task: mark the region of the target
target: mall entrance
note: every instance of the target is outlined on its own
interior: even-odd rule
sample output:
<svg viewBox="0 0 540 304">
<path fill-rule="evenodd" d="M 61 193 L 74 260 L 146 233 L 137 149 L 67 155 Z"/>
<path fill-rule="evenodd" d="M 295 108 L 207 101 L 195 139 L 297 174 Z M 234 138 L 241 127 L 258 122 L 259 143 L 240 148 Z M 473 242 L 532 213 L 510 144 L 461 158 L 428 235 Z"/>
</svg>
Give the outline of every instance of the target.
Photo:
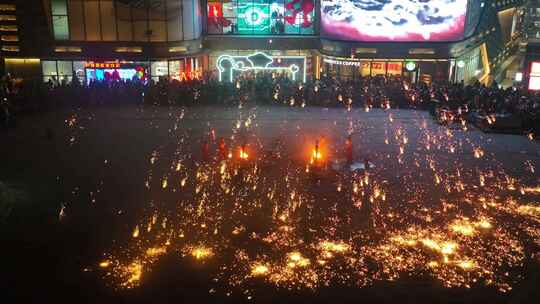
<svg viewBox="0 0 540 304">
<path fill-rule="evenodd" d="M 448 60 L 387 59 L 359 59 L 343 58 L 322 56 L 321 65 L 321 74 L 340 79 L 349 79 L 354 80 L 362 77 L 387 76 L 400 77 L 413 83 L 422 82 L 428 83 L 445 81 L 449 81 L 449 73 L 450 65 Z"/>
</svg>

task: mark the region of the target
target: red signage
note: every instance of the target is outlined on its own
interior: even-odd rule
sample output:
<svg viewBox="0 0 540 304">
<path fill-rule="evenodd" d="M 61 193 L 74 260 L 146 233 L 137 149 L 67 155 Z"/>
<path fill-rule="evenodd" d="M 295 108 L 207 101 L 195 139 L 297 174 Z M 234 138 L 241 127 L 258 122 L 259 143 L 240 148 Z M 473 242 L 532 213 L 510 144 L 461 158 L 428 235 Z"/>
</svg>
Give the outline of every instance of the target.
<svg viewBox="0 0 540 304">
<path fill-rule="evenodd" d="M 401 75 L 402 73 L 402 62 L 389 62 L 387 65 L 387 74 L 390 75 Z"/>
<path fill-rule="evenodd" d="M 100 68 L 111 69 L 115 69 L 120 68 L 120 63 L 86 63 L 85 66 L 87 68 Z"/>
</svg>

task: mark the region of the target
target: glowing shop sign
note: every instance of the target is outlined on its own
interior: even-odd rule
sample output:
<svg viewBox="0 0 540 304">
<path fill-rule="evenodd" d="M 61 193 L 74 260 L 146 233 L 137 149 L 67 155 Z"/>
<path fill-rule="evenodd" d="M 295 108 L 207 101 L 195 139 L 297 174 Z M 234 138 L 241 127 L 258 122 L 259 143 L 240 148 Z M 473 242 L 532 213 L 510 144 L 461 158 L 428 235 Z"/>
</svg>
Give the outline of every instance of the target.
<svg viewBox="0 0 540 304">
<path fill-rule="evenodd" d="M 410 72 L 414 71 L 414 69 L 415 71 L 417 66 L 415 62 L 410 61 L 405 64 L 405 66 L 406 70 Z"/>
<path fill-rule="evenodd" d="M 268 3 L 256 4 L 258 3 L 240 4 L 240 2 L 237 8 L 238 24 L 238 33 L 266 34 L 270 32 L 270 7 Z"/>
<path fill-rule="evenodd" d="M 360 67 L 363 64 L 359 61 L 352 61 L 338 60 L 329 58 L 325 58 L 322 60 L 326 63 L 335 65 L 354 66 Z"/>
<path fill-rule="evenodd" d="M 91 62 L 93 63 L 86 63 L 85 66 L 87 68 L 100 68 L 111 69 L 120 68 L 120 64 L 118 63 L 95 63 Z"/>
<path fill-rule="evenodd" d="M 268 13 L 264 12 L 266 11 L 266 6 L 263 6 L 264 10 L 260 8 L 256 7 L 250 7 L 244 11 L 244 16 L 246 23 L 247 23 L 251 26 L 257 26 L 262 24 L 264 20 L 268 19 L 269 17 Z"/>
<path fill-rule="evenodd" d="M 219 80 L 222 81 L 233 82 L 236 75 L 250 71 L 256 72 L 260 71 L 277 72 L 284 72 L 289 73 L 293 81 L 300 80 L 306 82 L 306 56 L 270 56 L 264 53 L 258 52 L 251 55 L 245 56 L 222 55 L 218 57 L 216 65 L 219 72 Z"/>
</svg>

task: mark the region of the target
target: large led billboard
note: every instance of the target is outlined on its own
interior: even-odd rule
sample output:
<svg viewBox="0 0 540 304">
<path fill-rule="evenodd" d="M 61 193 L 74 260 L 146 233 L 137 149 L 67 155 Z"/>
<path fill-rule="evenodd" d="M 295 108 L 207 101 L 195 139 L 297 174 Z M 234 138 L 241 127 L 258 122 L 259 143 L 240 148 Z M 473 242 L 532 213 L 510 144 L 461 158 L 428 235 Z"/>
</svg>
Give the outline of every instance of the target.
<svg viewBox="0 0 540 304">
<path fill-rule="evenodd" d="M 255 35 L 314 35 L 315 0 L 208 0 L 208 20 L 207 25 L 209 34 Z"/>
<path fill-rule="evenodd" d="M 340 40 L 376 42 L 400 41 L 405 42 L 446 41 L 455 41 L 463 39 L 467 9 L 467 0 L 321 0 L 321 35 L 326 38 Z"/>
<path fill-rule="evenodd" d="M 531 65 L 530 75 L 528 89 L 529 87 L 529 90 L 539 91 L 540 89 L 540 62 L 532 62 Z"/>
</svg>

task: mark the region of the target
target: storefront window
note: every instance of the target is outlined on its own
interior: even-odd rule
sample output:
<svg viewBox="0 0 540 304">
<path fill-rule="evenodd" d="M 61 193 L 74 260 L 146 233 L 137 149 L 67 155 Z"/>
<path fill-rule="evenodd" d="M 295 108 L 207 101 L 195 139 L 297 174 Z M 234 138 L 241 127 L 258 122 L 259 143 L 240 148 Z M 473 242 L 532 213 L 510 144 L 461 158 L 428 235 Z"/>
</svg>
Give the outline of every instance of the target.
<svg viewBox="0 0 540 304">
<path fill-rule="evenodd" d="M 85 83 L 85 66 L 86 62 L 84 61 L 75 61 L 74 60 L 73 65 L 74 76 L 78 77 L 78 79 L 81 84 Z"/>
<path fill-rule="evenodd" d="M 202 71 L 199 66 L 199 59 L 194 57 L 192 58 L 187 58 L 176 61 L 169 61 L 169 74 L 170 78 L 181 81 L 198 78 L 202 75 Z"/>
<path fill-rule="evenodd" d="M 387 67 L 387 75 L 392 76 L 401 76 L 403 71 L 403 63 L 401 62 L 388 62 Z"/>
<path fill-rule="evenodd" d="M 173 61 L 169 61 L 169 75 L 171 78 L 172 79 L 179 79 L 180 75 L 183 70 L 183 64 L 182 66 L 183 61 L 177 60 Z"/>
<path fill-rule="evenodd" d="M 315 4 L 314 0 L 308 0 L 300 2 L 293 0 L 236 0 L 230 1 L 220 0 L 208 1 L 208 30 L 209 34 L 263 35 L 314 35 Z"/>
<path fill-rule="evenodd" d="M 362 77 L 366 77 L 371 75 L 371 63 L 369 62 L 363 62 L 361 63 L 360 74 Z"/>
<path fill-rule="evenodd" d="M 355 60 L 349 61 L 346 58 L 340 59 L 325 58 L 322 72 L 327 76 L 347 79 L 354 78 L 358 76 L 364 77 L 377 76 L 398 76 L 413 82 L 422 81 L 426 82 L 439 81 L 443 81 L 448 79 L 449 71 L 449 63 L 446 61 L 429 60 L 420 62 L 415 62 L 413 68 L 409 71 L 403 70 L 408 59 L 403 59 L 403 61 L 369 61 L 369 59 L 360 61 Z M 462 69 L 466 69 L 466 64 Z"/>
<path fill-rule="evenodd" d="M 73 73 L 72 61 L 58 61 L 57 64 L 58 70 L 58 74 L 61 75 L 72 75 Z"/>
<path fill-rule="evenodd" d="M 455 82 L 463 81 L 467 83 L 472 82 L 477 79 L 478 74 L 477 72 L 479 69 L 482 73 L 481 67 L 482 68 L 481 64 L 480 55 L 480 49 L 479 47 L 472 50 L 463 56 L 458 59 L 455 69 L 456 69 L 455 74 Z"/>
<path fill-rule="evenodd" d="M 65 82 L 71 82 L 71 72 L 66 72 L 66 65 L 63 63 L 60 72 L 56 61 L 42 61 L 42 72 L 45 82 L 52 81 L 56 85 Z M 69 63 L 69 67 L 71 70 L 71 62 L 67 62 Z"/>
<path fill-rule="evenodd" d="M 51 81 L 55 84 L 67 83 L 71 82 L 73 72 L 72 63 L 71 61 L 42 61 L 42 72 L 45 82 Z"/>
<path fill-rule="evenodd" d="M 372 62 L 371 65 L 371 76 L 384 75 L 386 75 L 386 62 Z"/>
<path fill-rule="evenodd" d="M 349 79 L 355 78 L 357 73 L 357 71 L 356 73 L 357 68 L 356 66 L 346 65 L 343 65 L 339 66 L 339 69 L 341 77 Z"/>
<path fill-rule="evenodd" d="M 76 69 L 77 76 L 79 76 L 79 71 L 84 76 L 84 66 L 85 62 L 59 61 L 42 61 L 42 69 L 43 79 L 45 83 L 51 81 L 55 85 L 65 83 L 69 83 L 72 81 L 74 69 Z"/>
<path fill-rule="evenodd" d="M 56 61 L 42 61 L 42 73 L 44 77 L 45 82 L 48 82 L 50 78 L 51 79 L 57 79 L 56 77 L 58 76 L 56 64 Z"/>
<path fill-rule="evenodd" d="M 169 75 L 168 70 L 168 62 L 166 61 L 159 61 L 157 62 L 152 62 L 151 65 L 151 70 L 152 80 L 156 82 L 159 81 L 160 77 L 168 76 Z"/>
<path fill-rule="evenodd" d="M 136 62 L 119 62 L 115 61 L 103 62 L 70 61 L 64 60 L 54 61 L 50 60 L 41 61 L 41 68 L 44 82 L 51 80 L 56 86 L 64 81 L 68 83 L 72 81 L 73 77 L 77 77 L 81 84 L 84 84 L 95 80 L 99 81 L 104 80 L 129 80 L 138 79 L 144 81 L 152 79 L 153 81 L 157 82 L 163 77 L 180 80 L 199 78 L 202 74 L 201 58 L 195 57 L 189 57 L 176 60 L 166 61 L 158 61 L 148 62 L 144 61 Z"/>
</svg>

